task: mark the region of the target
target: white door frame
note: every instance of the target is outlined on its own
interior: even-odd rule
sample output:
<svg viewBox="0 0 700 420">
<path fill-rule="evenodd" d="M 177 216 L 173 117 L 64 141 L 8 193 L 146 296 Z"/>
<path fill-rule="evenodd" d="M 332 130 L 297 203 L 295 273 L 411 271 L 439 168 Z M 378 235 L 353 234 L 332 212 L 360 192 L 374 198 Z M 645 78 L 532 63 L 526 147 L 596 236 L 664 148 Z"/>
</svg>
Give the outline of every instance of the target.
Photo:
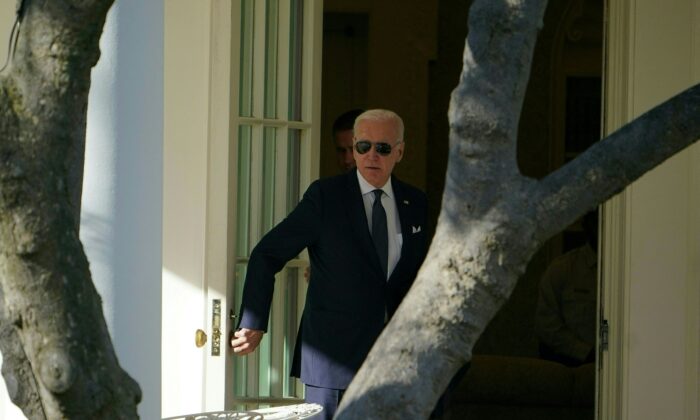
<svg viewBox="0 0 700 420">
<path fill-rule="evenodd" d="M 237 311 L 232 305 L 235 264 L 236 177 L 238 100 L 238 56 L 240 29 L 235 0 L 169 0 L 165 2 L 164 113 L 163 262 L 162 416 L 166 417 L 234 408 L 233 356 L 228 346 L 228 332 L 236 325 L 229 318 L 230 310 Z M 298 124 L 306 129 L 301 153 L 302 159 L 301 187 L 305 188 L 318 174 L 320 119 L 320 85 L 323 1 L 306 0 L 303 65 L 308 70 L 303 73 L 303 121 Z M 213 356 L 212 302 L 220 301 L 220 356 Z M 199 328 L 207 334 L 207 341 L 203 348 L 195 348 L 195 332 Z"/>
<path fill-rule="evenodd" d="M 648 173 L 604 205 L 602 260 L 603 317 L 609 321 L 609 348 L 602 353 L 598 417 L 602 419 L 654 419 L 658 418 L 697 419 L 699 413 L 700 295 L 700 145 L 696 144 Z M 609 133 L 672 95 L 700 81 L 700 0 L 680 0 L 672 2 L 649 0 L 617 0 L 606 2 L 605 132 Z"/>
<path fill-rule="evenodd" d="M 164 113 L 163 258 L 162 416 L 167 417 L 223 409 L 225 395 L 227 314 L 226 287 L 229 270 L 227 255 L 228 203 L 228 105 L 230 25 L 230 6 L 227 0 L 169 0 L 165 2 Z M 220 356 L 212 356 L 213 333 L 212 328 L 212 299 L 220 299 L 222 306 Z M 195 332 L 199 328 L 207 334 L 207 343 L 199 349 L 195 345 Z"/>
</svg>

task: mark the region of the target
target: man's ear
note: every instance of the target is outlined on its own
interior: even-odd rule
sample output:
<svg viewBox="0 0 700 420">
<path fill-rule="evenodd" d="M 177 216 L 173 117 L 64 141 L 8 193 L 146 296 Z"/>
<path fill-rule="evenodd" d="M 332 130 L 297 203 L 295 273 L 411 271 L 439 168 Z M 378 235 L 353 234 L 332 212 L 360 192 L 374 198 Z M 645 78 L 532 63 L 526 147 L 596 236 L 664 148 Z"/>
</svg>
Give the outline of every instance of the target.
<svg viewBox="0 0 700 420">
<path fill-rule="evenodd" d="M 397 161 L 397 163 L 401 161 L 403 156 L 404 148 L 405 143 L 402 142 L 397 148 L 398 157 L 396 163 Z"/>
</svg>

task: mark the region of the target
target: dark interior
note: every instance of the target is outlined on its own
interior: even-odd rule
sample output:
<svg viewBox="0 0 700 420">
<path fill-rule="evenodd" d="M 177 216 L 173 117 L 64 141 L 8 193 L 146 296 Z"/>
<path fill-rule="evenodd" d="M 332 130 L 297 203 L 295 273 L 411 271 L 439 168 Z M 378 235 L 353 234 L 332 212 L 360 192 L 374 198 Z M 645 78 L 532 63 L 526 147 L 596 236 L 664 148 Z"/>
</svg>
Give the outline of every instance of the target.
<svg viewBox="0 0 700 420">
<path fill-rule="evenodd" d="M 446 167 L 448 144 L 447 110 L 450 93 L 457 84 L 466 34 L 470 1 L 459 0 L 407 0 L 400 2 L 360 0 L 325 0 L 324 5 L 322 106 L 321 177 L 337 174 L 331 130 L 332 121 L 341 113 L 352 108 L 389 108 L 402 115 L 406 128 L 406 155 L 395 171 L 396 176 L 427 191 L 433 230 L 439 211 Z M 551 366 L 538 359 L 538 345 L 533 333 L 533 320 L 540 278 L 551 260 L 585 241 L 581 227 L 576 224 L 546 243 L 534 256 L 508 302 L 492 321 L 474 348 L 474 363 L 459 389 L 457 419 L 469 415 L 479 419 L 502 418 L 593 418 L 595 368 L 586 369 Z M 572 159 L 600 137 L 603 51 L 603 0 L 555 0 L 550 1 L 536 48 L 527 92 L 520 121 L 518 148 L 518 163 L 523 174 L 535 178 L 541 178 Z M 528 390 L 520 386 L 526 380 L 534 381 Z"/>
</svg>

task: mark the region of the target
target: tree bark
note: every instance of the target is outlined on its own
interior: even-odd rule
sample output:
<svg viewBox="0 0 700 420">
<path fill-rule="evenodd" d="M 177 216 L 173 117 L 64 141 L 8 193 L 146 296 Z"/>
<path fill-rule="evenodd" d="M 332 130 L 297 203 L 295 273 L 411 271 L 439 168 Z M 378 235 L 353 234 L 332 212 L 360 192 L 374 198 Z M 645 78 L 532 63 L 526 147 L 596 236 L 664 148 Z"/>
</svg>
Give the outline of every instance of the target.
<svg viewBox="0 0 700 420">
<path fill-rule="evenodd" d="M 22 0 L 20 28 L 16 51 L 10 67 L 0 77 L 0 261 L 0 288 L 1 294 L 0 329 L 3 357 L 3 375 L 14 403 L 21 407 L 28 418 L 137 418 L 136 406 L 142 396 L 139 387 L 118 364 L 102 312 L 101 300 L 92 283 L 87 260 L 78 236 L 79 204 L 82 179 L 87 103 L 91 70 L 99 57 L 99 40 L 107 13 L 114 0 Z"/>
<path fill-rule="evenodd" d="M 512 2 L 482 0 L 473 3 L 462 74 L 450 105 L 450 155 L 442 211 L 429 255 L 413 287 L 346 393 L 337 418 L 425 418 L 457 369 L 471 358 L 472 345 L 511 292 L 534 251 L 549 237 L 700 136 L 700 89 L 696 86 L 613 134 L 561 169 L 539 182 L 519 175 L 515 157 L 517 128 L 534 45 L 547 1 L 539 0 Z M 13 63 L 0 77 L 0 335 L 4 377 L 11 396 L 29 418 L 135 418 L 141 390 L 118 364 L 101 310 L 101 301 L 90 279 L 88 264 L 77 234 L 90 71 L 99 57 L 98 41 L 112 0 L 20 0 L 21 27 Z"/>
<path fill-rule="evenodd" d="M 336 419 L 384 419 L 427 418 L 452 377 L 463 364 L 470 360 L 473 345 L 488 323 L 510 295 L 530 258 L 543 242 L 656 166 L 700 138 L 700 85 L 691 88 L 644 115 L 595 145 L 576 159 L 540 181 L 527 178 L 519 173 L 516 161 L 517 128 L 536 38 L 546 6 L 545 0 L 502 1 L 478 0 L 472 6 L 460 80 L 453 94 L 448 115 L 450 124 L 450 153 L 441 213 L 428 255 L 410 291 L 376 343 L 344 396 Z"/>
</svg>

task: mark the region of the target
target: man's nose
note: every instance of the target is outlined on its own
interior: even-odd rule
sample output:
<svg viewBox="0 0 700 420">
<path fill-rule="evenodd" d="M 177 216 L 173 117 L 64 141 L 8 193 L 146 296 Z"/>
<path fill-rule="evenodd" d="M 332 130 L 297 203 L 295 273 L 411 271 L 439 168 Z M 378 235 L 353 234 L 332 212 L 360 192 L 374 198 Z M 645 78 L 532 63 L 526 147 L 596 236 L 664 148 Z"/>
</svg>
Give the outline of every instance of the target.
<svg viewBox="0 0 700 420">
<path fill-rule="evenodd" d="M 373 159 L 374 160 L 378 159 L 380 155 L 379 154 L 376 150 L 376 147 L 373 143 L 369 151 L 368 152 L 369 158 Z"/>
</svg>

